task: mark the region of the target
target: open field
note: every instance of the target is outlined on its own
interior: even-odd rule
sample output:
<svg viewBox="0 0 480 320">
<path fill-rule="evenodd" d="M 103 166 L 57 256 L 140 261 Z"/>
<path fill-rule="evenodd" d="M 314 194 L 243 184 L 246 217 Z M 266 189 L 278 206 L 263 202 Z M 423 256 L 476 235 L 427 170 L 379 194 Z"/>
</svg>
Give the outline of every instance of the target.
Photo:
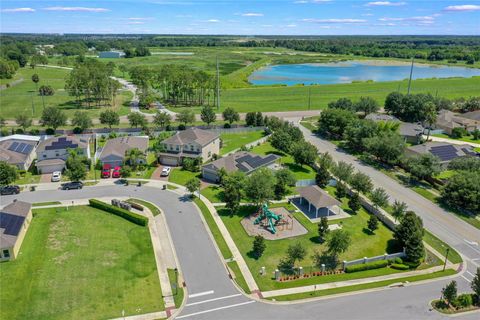
<svg viewBox="0 0 480 320">
<path fill-rule="evenodd" d="M 114 215 L 87 206 L 71 207 L 67 210 L 62 208 L 39 209 L 34 211 L 34 217 L 23 244 L 19 258 L 14 261 L 0 264 L 0 305 L 9 307 L 0 309 L 0 319 L 103 319 L 120 317 L 124 309 L 126 316 L 164 310 L 162 296 L 148 228 L 138 226 Z"/>
<path fill-rule="evenodd" d="M 264 136 L 264 131 L 250 131 L 252 132 L 228 133 L 223 133 L 220 137 L 222 141 L 222 147 L 220 151 L 220 155 L 222 155 L 232 151 L 241 147 L 249 143 L 256 141 Z"/>
<path fill-rule="evenodd" d="M 70 118 L 78 108 L 74 98 L 65 91 L 65 80 L 69 72 L 68 70 L 62 69 L 43 67 L 36 67 L 35 69 L 27 68 L 23 68 L 18 71 L 15 77 L 22 81 L 8 88 L 0 90 L 0 98 L 2 106 L 0 109 L 0 116 L 9 119 L 14 118 L 20 112 L 24 112 L 28 115 L 38 119 L 41 115 L 43 110 L 43 102 L 45 103 L 45 107 L 50 106 L 57 106 L 66 112 Z M 122 115 L 129 113 L 129 102 L 131 99 L 131 93 L 123 91 L 117 95 L 115 109 Z M 43 97 L 38 94 L 35 84 L 31 79 L 32 75 L 36 73 L 40 79 L 38 87 L 42 85 L 49 85 L 53 87 L 55 91 L 54 96 L 47 96 Z M 88 111 L 93 117 L 97 117 L 101 111 L 101 108 L 89 108 L 91 109 L 82 108 L 81 110 Z M 8 79 L 8 81 L 4 79 L 2 83 L 10 83 L 16 79 Z"/>
</svg>

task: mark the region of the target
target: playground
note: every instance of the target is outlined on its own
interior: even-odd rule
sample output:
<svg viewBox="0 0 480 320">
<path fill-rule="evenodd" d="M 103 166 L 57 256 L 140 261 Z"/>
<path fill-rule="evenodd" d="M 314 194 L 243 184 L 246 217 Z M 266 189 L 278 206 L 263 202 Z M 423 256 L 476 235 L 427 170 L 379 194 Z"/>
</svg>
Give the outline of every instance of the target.
<svg viewBox="0 0 480 320">
<path fill-rule="evenodd" d="M 268 240 L 279 240 L 306 234 L 308 231 L 285 207 L 269 208 L 267 204 L 264 204 L 258 211 L 242 219 L 241 224 L 249 236 L 261 235 Z"/>
</svg>

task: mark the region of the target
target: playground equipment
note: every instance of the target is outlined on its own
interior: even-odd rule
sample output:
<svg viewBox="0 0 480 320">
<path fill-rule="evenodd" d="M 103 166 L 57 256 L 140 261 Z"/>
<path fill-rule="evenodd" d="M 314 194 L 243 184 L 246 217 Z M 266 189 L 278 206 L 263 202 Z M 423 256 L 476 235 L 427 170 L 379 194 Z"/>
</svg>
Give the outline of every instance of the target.
<svg viewBox="0 0 480 320">
<path fill-rule="evenodd" d="M 259 212 L 259 216 L 255 219 L 254 224 L 256 225 L 263 221 L 264 220 L 266 220 L 266 224 L 271 233 L 275 234 L 276 230 L 275 226 L 282 218 L 282 216 L 276 214 L 270 210 L 269 211 L 268 204 L 266 203 L 264 204 L 263 204 L 261 209 Z"/>
</svg>

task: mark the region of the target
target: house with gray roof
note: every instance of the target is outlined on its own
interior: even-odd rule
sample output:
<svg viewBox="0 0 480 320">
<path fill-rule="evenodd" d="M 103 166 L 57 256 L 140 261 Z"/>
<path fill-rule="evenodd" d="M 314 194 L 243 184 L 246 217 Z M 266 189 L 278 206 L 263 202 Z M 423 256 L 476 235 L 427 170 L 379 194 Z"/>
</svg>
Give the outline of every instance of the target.
<svg viewBox="0 0 480 320">
<path fill-rule="evenodd" d="M 28 170 L 36 156 L 36 149 L 39 142 L 40 138 L 36 136 L 23 135 L 19 134 L 8 136 L 0 138 L 0 161 L 3 161 L 15 166 L 21 170 Z"/>
<path fill-rule="evenodd" d="M 416 144 L 421 142 L 424 131 L 424 127 L 419 123 L 412 123 L 400 121 L 399 119 L 392 115 L 385 114 L 379 113 L 370 113 L 364 118 L 376 122 L 394 122 L 399 123 L 399 133 L 405 140 L 408 143 Z"/>
<path fill-rule="evenodd" d="M 438 115 L 436 123 L 436 127 L 443 130 L 446 133 L 450 135 L 453 129 L 458 128 L 463 128 L 470 133 L 476 129 L 480 129 L 480 113 L 476 111 L 463 114 L 458 114 L 448 110 L 441 110 Z"/>
<path fill-rule="evenodd" d="M 457 158 L 471 156 L 478 156 L 478 153 L 474 151 L 474 147 L 470 145 L 466 144 L 459 145 L 446 142 L 430 141 L 432 142 L 428 142 L 406 148 L 405 153 L 408 156 L 417 156 L 429 153 L 439 158 L 440 162 L 443 167 L 446 167 L 450 161 Z"/>
<path fill-rule="evenodd" d="M 209 181 L 216 182 L 220 181 L 220 170 L 225 170 L 225 172 L 230 173 L 236 171 L 241 171 L 247 175 L 260 168 L 269 166 L 275 163 L 280 157 L 279 155 L 271 154 L 264 156 L 258 155 L 250 152 L 240 151 L 208 163 L 202 166 L 202 178 Z"/>
<path fill-rule="evenodd" d="M 175 166 L 181 165 L 184 158 L 200 158 L 204 162 L 211 158 L 215 154 L 219 155 L 220 149 L 220 139 L 219 134 L 213 132 L 195 128 L 190 128 L 182 131 L 179 131 L 174 135 L 162 141 L 164 151 L 157 154 L 160 163 L 164 165 Z"/>
<path fill-rule="evenodd" d="M 120 166 L 124 163 L 127 152 L 135 148 L 140 150 L 145 154 L 147 151 L 149 142 L 149 138 L 145 136 L 127 136 L 125 137 L 120 137 L 108 140 L 102 150 L 100 154 L 99 159 L 103 164 L 108 164 L 113 167 Z M 140 159 L 139 161 L 144 161 L 144 159 Z"/>
<path fill-rule="evenodd" d="M 51 173 L 57 171 L 61 171 L 65 169 L 66 161 L 69 155 L 69 149 L 77 149 L 80 154 L 90 158 L 90 154 L 89 137 L 68 136 L 65 135 L 51 138 L 41 141 L 36 150 L 37 158 L 36 166 L 39 173 Z"/>
<path fill-rule="evenodd" d="M 18 255 L 22 243 L 29 226 L 32 219 L 31 204 L 26 202 L 14 200 L 14 201 L 0 210 L 0 261 L 6 261 L 15 259 Z"/>
<path fill-rule="evenodd" d="M 341 202 L 331 196 L 325 191 L 315 184 L 311 186 L 299 187 L 297 189 L 299 194 L 298 198 L 294 199 L 294 202 L 309 219 L 315 221 L 321 217 L 328 217 L 332 215 L 336 215 L 343 214 L 343 210 L 340 209 Z"/>
</svg>

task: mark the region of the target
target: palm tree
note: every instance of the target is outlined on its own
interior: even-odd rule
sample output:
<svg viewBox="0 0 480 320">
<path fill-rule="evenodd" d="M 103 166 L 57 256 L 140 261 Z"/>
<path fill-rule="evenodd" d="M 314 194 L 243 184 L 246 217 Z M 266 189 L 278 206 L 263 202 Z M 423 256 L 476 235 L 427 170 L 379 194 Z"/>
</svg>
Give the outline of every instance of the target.
<svg viewBox="0 0 480 320">
<path fill-rule="evenodd" d="M 137 148 L 133 148 L 127 151 L 126 152 L 126 160 L 125 162 L 129 164 L 135 171 L 141 162 L 145 162 L 146 158 L 144 153 L 140 150 Z"/>
<path fill-rule="evenodd" d="M 427 102 L 425 106 L 425 122 L 428 124 L 427 139 L 426 138 L 427 142 L 430 136 L 430 133 L 432 125 L 436 123 L 437 117 L 437 112 L 435 104 L 432 102 Z"/>
</svg>

